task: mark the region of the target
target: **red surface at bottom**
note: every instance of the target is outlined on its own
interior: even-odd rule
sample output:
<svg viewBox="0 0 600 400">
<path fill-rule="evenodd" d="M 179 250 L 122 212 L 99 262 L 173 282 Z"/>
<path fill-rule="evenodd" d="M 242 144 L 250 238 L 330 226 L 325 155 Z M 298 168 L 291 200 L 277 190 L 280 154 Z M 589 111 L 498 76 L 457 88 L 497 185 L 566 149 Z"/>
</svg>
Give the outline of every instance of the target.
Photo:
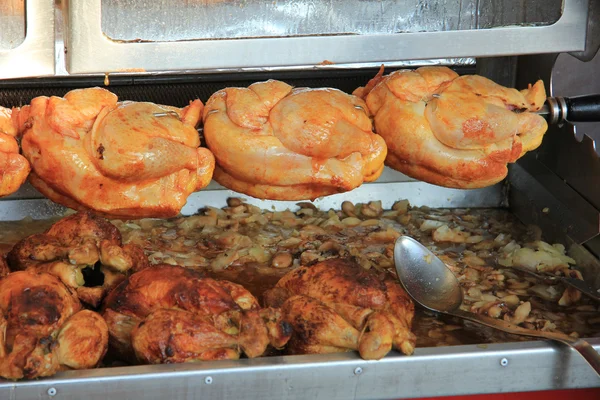
<svg viewBox="0 0 600 400">
<path fill-rule="evenodd" d="M 600 400 L 600 387 L 593 389 L 563 390 L 559 391 L 544 391 L 534 392 L 512 393 L 499 394 L 481 395 L 457 396 L 443 397 L 435 397 L 423 398 L 422 400 L 477 400 Z"/>
</svg>

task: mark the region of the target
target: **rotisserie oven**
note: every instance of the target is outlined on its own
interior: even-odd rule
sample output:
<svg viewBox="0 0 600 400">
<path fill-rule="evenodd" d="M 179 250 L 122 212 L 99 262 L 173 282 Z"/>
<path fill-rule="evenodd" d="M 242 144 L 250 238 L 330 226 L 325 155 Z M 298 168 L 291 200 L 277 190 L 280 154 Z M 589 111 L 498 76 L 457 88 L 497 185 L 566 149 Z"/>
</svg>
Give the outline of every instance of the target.
<svg viewBox="0 0 600 400">
<path fill-rule="evenodd" d="M 506 1 L 279 0 L 161 1 L 115 0 L 5 0 L 0 9 L 0 398 L 103 398 L 407 398 L 570 389 L 590 398 L 599 395 L 600 378 L 580 354 L 562 345 L 496 331 L 424 309 L 413 301 L 397 279 L 393 245 L 400 236 L 411 236 L 432 250 L 457 278 L 464 295 L 460 310 L 530 330 L 559 333 L 586 340 L 600 352 L 600 161 L 595 140 L 600 140 L 600 2 L 592 0 Z"/>
</svg>

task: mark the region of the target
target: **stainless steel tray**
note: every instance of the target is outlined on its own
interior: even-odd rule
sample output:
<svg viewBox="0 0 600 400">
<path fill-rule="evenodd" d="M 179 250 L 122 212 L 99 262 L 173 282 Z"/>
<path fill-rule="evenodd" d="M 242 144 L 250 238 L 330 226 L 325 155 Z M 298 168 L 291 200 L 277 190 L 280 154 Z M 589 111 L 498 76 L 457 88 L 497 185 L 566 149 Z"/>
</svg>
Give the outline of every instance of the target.
<svg viewBox="0 0 600 400">
<path fill-rule="evenodd" d="M 85 399 L 128 398 L 132 399 L 215 398 L 229 399 L 240 398 L 288 399 L 312 398 L 317 399 L 388 399 L 467 394 L 600 387 L 600 379 L 578 354 L 566 347 L 548 342 L 523 342 L 427 348 L 418 348 L 412 357 L 393 352 L 380 361 L 366 361 L 351 353 L 325 355 L 289 356 L 170 365 L 122 367 L 63 372 L 51 378 L 26 382 L 0 382 L 0 399 L 16 399 L 28 398 Z M 452 190 L 414 181 L 392 171 L 387 171 L 378 183 L 366 184 L 349 193 L 327 197 L 316 202 L 320 208 L 338 207 L 346 198 L 358 203 L 381 198 L 386 208 L 400 198 L 410 199 L 411 204 L 435 207 L 501 207 L 506 205 L 506 186 L 502 184 L 479 190 Z M 0 201 L 0 219 L 18 219 L 24 216 L 43 218 L 57 215 L 65 210 L 42 199 Z M 223 206 L 227 197 L 238 194 L 212 184 L 211 189 L 195 193 L 184 208 L 184 214 L 190 214 L 205 205 Z M 264 201 L 248 198 L 248 202 L 264 208 L 283 209 L 294 206 L 295 202 Z M 589 340 L 600 352 L 600 338 L 593 338 Z"/>
<path fill-rule="evenodd" d="M 61 373 L 50 379 L 17 383 L 0 383 L 0 398 L 15 400 L 35 398 L 44 399 L 198 399 L 313 399 L 388 399 L 545 390 L 600 387 L 600 379 L 577 353 L 567 348 L 545 342 L 536 341 L 505 344 L 461 346 L 437 348 L 419 348 L 409 357 L 393 353 L 378 361 L 365 361 L 353 353 L 326 355 L 292 356 L 183 364 L 112 368 Z M 590 339 L 595 349 L 600 351 L 600 339 Z"/>
</svg>

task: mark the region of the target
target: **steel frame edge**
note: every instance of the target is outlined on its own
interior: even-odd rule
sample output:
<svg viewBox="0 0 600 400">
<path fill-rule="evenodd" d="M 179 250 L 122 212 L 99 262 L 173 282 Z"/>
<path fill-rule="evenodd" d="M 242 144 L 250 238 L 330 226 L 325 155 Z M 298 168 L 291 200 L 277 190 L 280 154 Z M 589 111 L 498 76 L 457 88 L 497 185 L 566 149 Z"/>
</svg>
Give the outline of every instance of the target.
<svg viewBox="0 0 600 400">
<path fill-rule="evenodd" d="M 45 398 L 54 391 L 59 399 L 73 399 L 120 398 L 124 396 L 135 399 L 194 398 L 198 397 L 231 399 L 240 398 L 287 399 L 299 398 L 340 399 L 402 398 L 588 388 L 600 386 L 600 379 L 579 354 L 564 346 L 542 341 L 496 344 L 425 348 L 418 348 L 413 356 L 404 356 L 394 352 L 378 362 L 362 360 L 354 352 L 323 355 L 268 357 L 264 358 L 180 364 L 108 368 L 60 373 L 53 378 L 26 382 L 0 382 L 0 397 L 13 399 L 28 398 Z M 600 351 L 600 338 L 590 339 L 596 350 Z"/>
<path fill-rule="evenodd" d="M 101 0 L 69 0 L 67 10 L 67 69 L 70 74 L 83 74 L 121 72 L 190 71 L 238 70 L 242 68 L 264 68 L 315 67 L 325 60 L 340 64 L 441 58 L 480 57 L 582 51 L 585 47 L 588 6 L 588 0 L 564 0 L 562 17 L 553 25 L 528 27 L 514 26 L 489 29 L 376 35 L 356 35 L 210 40 L 135 43 L 114 41 L 104 35 L 101 28 Z"/>
<path fill-rule="evenodd" d="M 55 39 L 54 0 L 26 0 L 25 12 L 26 34 L 22 43 L 14 49 L 6 50 L 0 50 L 0 69 L 2 79 L 47 76 L 55 75 Z"/>
</svg>

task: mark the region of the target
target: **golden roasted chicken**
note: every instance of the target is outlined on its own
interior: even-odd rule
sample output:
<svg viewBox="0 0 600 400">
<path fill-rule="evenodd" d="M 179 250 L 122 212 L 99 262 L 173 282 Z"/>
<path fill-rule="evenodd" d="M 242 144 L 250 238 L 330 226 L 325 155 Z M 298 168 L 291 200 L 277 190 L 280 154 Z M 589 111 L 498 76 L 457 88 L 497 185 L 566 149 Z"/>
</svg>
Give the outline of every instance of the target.
<svg viewBox="0 0 600 400">
<path fill-rule="evenodd" d="M 293 88 L 284 82 L 270 80 L 265 82 L 254 83 L 247 88 L 226 88 L 212 95 L 204 110 L 204 134 L 207 145 L 215 155 L 217 162 L 214 179 L 227 188 L 259 198 L 282 200 L 314 199 L 318 197 L 352 190 L 366 181 L 373 181 L 380 176 L 387 150 L 384 141 L 372 132 L 372 125 L 362 100 L 335 89 L 319 89 Z"/>
<path fill-rule="evenodd" d="M 20 124 L 18 111 L 0 107 L 0 197 L 14 193 L 24 183 L 28 176 L 31 169 L 28 161 L 23 156 L 19 154 L 19 147 L 16 138 Z"/>
<path fill-rule="evenodd" d="M 0 279 L 0 376 L 15 380 L 25 378 L 29 379 L 48 376 L 64 369 L 82 369 L 93 368 L 99 363 L 106 352 L 108 344 L 108 329 L 106 323 L 99 314 L 88 310 L 82 310 L 78 297 L 55 277 L 49 274 L 30 271 L 21 271 L 12 273 Z"/>
<path fill-rule="evenodd" d="M 103 314 L 109 328 L 111 346 L 123 359 L 145 363 L 174 363 L 204 360 L 238 359 L 242 350 L 249 358 L 262 355 L 270 344 L 276 348 L 283 348 L 292 332 L 275 309 L 261 309 L 256 299 L 243 287 L 234 283 L 206 278 L 197 272 L 178 266 L 160 264 L 134 274 L 110 293 L 105 302 Z"/>
<path fill-rule="evenodd" d="M 525 90 L 519 91 L 501 86 L 484 77 L 473 75 L 459 76 L 447 67 L 423 67 L 415 70 L 402 70 L 383 76 L 383 70 L 364 87 L 356 90 L 354 94 L 364 99 L 373 118 L 376 132 L 384 138 L 388 147 L 387 165 L 414 178 L 438 185 L 456 188 L 476 188 L 489 186 L 502 180 L 507 174 L 507 165 L 540 145 L 547 126 L 545 119 L 534 113 L 542 107 L 546 98 L 543 82 L 539 81 Z"/>
<path fill-rule="evenodd" d="M 200 147 L 199 135 L 195 128 L 201 117 L 203 106 L 199 100 L 192 101 L 189 106 L 181 109 L 144 102 L 118 102 L 116 95 L 102 88 L 72 90 L 63 97 L 37 97 L 27 106 L 21 109 L 23 124 L 22 150 L 32 167 L 30 183 L 51 200 L 77 210 L 92 210 L 106 215 L 122 217 L 167 217 L 177 215 L 191 193 L 204 187 L 210 182 L 214 167 L 214 157 L 208 149 Z"/>
<path fill-rule="evenodd" d="M 286 348 L 291 354 L 327 353 L 357 350 L 363 359 L 381 359 L 393 348 L 409 355 L 413 353 L 417 339 L 411 330 L 414 313 L 414 305 L 399 283 L 391 280 L 383 280 L 375 273 L 345 259 L 336 259 L 322 261 L 312 266 L 302 266 L 283 276 L 274 289 L 265 292 L 265 301 L 268 306 L 280 308 L 283 317 L 293 327 L 293 334 Z"/>
<path fill-rule="evenodd" d="M 123 245 L 119 230 L 108 221 L 89 212 L 85 211 L 68 216 L 55 223 L 46 233 L 29 236 L 17 243 L 7 255 L 8 264 L 12 270 L 31 270 L 48 273 L 56 276 L 66 285 L 76 291 L 82 301 L 95 307 L 99 305 L 104 296 L 124 279 L 128 271 L 137 271 L 145 268 L 150 264 L 141 247 L 133 244 Z"/>
</svg>

